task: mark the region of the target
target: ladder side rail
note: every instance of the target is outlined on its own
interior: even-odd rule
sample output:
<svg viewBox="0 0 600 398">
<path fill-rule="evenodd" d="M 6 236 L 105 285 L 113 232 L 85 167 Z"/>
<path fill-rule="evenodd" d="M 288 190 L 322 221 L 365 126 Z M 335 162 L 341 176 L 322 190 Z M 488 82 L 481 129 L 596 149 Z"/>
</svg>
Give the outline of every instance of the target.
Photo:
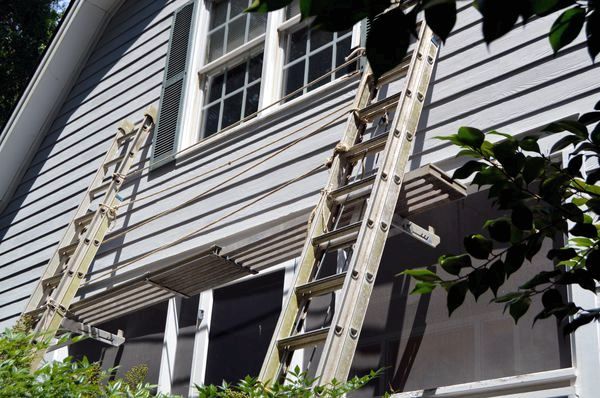
<svg viewBox="0 0 600 398">
<path fill-rule="evenodd" d="M 318 257 L 318 247 L 313 246 L 313 238 L 326 231 L 328 227 L 326 224 L 330 218 L 333 205 L 328 199 L 328 192 L 339 187 L 341 183 L 339 177 L 345 165 L 338 151 L 336 151 L 333 157 L 327 184 L 312 214 L 300 261 L 294 277 L 292 286 L 298 286 L 308 282 Z M 265 381 L 275 382 L 280 375 L 281 353 L 278 347 L 278 340 L 289 337 L 292 333 L 298 312 L 302 304 L 292 288 L 283 307 L 270 343 L 258 379 Z M 353 109 L 361 109 L 371 100 L 372 75 L 368 64 L 365 69 L 357 90 L 357 94 L 353 102 Z M 343 137 L 338 145 L 342 148 L 351 146 L 356 142 L 359 131 L 353 112 L 347 117 L 346 129 Z"/>
<path fill-rule="evenodd" d="M 348 376 L 371 294 L 398 199 L 401 191 L 402 183 L 412 144 L 412 139 L 415 134 L 438 48 L 433 41 L 433 33 L 424 23 L 419 39 L 418 49 L 414 54 L 402 97 L 399 103 L 385 149 L 382 164 L 378 171 L 377 176 L 357 243 L 349 268 L 349 272 L 341 292 L 339 312 L 335 313 L 329 333 L 325 343 L 317 371 L 320 384 L 326 384 L 334 379 L 345 380 Z"/>
<path fill-rule="evenodd" d="M 44 287 L 42 281 L 52 277 L 58 273 L 60 265 L 60 250 L 74 241 L 77 233 L 75 221 L 87 213 L 92 200 L 90 193 L 96 187 L 101 184 L 106 174 L 104 170 L 103 165 L 114 158 L 120 146 L 117 141 L 120 135 L 128 133 L 127 128 L 133 128 L 125 122 L 119 129 L 107 152 L 101 165 L 95 175 L 73 217 L 66 229 L 65 233 L 59 242 L 52 256 L 46 266 L 31 296 L 30 296 L 24 312 L 29 312 L 34 310 L 44 303 Z"/>
</svg>

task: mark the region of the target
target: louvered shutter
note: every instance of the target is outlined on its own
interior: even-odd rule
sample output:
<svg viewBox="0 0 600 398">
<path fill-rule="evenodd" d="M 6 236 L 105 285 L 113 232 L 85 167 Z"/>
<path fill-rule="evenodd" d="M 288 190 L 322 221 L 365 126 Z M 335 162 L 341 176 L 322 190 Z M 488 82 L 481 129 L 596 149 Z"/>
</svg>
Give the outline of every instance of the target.
<svg viewBox="0 0 600 398">
<path fill-rule="evenodd" d="M 194 2 L 190 2 L 176 11 L 174 15 L 169 43 L 167 60 L 159 108 L 157 124 L 154 132 L 151 162 L 151 168 L 156 168 L 174 159 L 181 133 L 182 96 L 186 83 L 189 61 L 189 45 L 191 40 L 194 9 Z"/>
</svg>

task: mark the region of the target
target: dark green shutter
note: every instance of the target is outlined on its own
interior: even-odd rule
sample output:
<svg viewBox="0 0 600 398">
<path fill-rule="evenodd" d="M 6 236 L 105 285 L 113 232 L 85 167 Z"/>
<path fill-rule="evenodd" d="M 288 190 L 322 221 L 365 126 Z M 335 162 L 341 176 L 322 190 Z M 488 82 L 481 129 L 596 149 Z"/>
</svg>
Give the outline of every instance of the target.
<svg viewBox="0 0 600 398">
<path fill-rule="evenodd" d="M 151 162 L 151 167 L 155 168 L 174 159 L 181 133 L 183 93 L 185 88 L 189 65 L 189 45 L 191 40 L 194 8 L 194 1 L 177 10 L 174 14 L 170 38 L 166 65 L 160 101 L 157 124 L 154 132 Z"/>
</svg>

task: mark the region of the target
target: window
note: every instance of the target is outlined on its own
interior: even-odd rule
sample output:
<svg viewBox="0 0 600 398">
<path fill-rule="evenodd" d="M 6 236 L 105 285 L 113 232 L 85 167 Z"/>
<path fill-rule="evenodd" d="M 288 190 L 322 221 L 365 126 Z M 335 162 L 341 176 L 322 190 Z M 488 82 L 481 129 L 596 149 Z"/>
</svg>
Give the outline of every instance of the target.
<svg viewBox="0 0 600 398">
<path fill-rule="evenodd" d="M 275 13 L 263 14 L 249 14 L 242 12 L 253 2 L 250 0 L 220 0 L 207 3 L 208 25 L 202 66 L 199 72 L 203 81 L 201 93 L 202 98 L 199 139 L 203 139 L 255 116 L 261 104 L 268 105 L 287 96 L 282 103 L 320 87 L 346 74 L 350 68 L 338 71 L 330 76 L 326 74 L 343 63 L 353 44 L 353 29 L 340 33 L 321 32 L 300 21 L 299 7 L 297 2 Z M 324 74 L 323 78 L 309 87 L 303 87 Z M 262 83 L 268 80 L 270 84 L 265 88 Z M 266 18 L 273 18 L 269 24 Z"/>
<path fill-rule="evenodd" d="M 181 150 L 220 131 L 233 127 L 257 116 L 262 109 L 268 108 L 267 114 L 278 106 L 327 84 L 351 71 L 353 66 L 330 73 L 344 63 L 350 49 L 359 45 L 360 25 L 346 32 L 332 33 L 313 30 L 306 21 L 301 21 L 297 1 L 287 8 L 266 14 L 244 12 L 251 4 L 253 0 L 191 0 L 174 13 L 157 124 L 155 131 L 151 167 L 155 168 L 172 161 Z"/>
</svg>

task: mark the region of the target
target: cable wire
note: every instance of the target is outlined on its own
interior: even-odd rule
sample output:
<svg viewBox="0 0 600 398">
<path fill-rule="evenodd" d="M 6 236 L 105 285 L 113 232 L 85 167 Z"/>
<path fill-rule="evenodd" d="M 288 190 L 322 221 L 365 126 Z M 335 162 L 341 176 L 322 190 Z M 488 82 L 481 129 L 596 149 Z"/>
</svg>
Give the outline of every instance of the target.
<svg viewBox="0 0 600 398">
<path fill-rule="evenodd" d="M 181 243 L 199 233 L 252 206 L 270 196 L 278 192 L 292 184 L 326 167 L 323 163 L 315 167 L 299 176 L 288 180 L 282 184 L 251 201 L 236 209 L 197 229 L 192 231 L 177 239 L 171 242 L 158 247 L 135 258 L 110 269 L 100 271 L 92 277 L 82 284 L 82 286 L 87 286 L 100 279 L 105 275 L 113 273 L 152 255 Z"/>
</svg>

